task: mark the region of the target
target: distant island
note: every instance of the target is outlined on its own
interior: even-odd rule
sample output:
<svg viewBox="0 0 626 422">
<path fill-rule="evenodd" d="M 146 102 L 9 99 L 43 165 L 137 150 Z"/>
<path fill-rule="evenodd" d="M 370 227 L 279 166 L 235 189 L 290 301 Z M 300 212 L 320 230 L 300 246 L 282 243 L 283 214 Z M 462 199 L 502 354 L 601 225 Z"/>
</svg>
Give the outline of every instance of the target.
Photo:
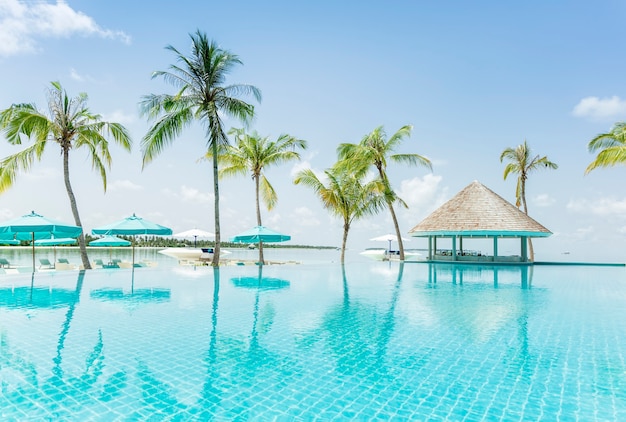
<svg viewBox="0 0 626 422">
<path fill-rule="evenodd" d="M 194 247 L 194 240 L 182 240 L 169 237 L 153 236 L 135 236 L 134 240 L 136 247 L 154 247 L 161 248 L 184 247 Z M 298 249 L 337 249 L 337 246 L 325 246 L 303 245 L 299 245 L 280 243 L 263 243 L 263 248 L 283 248 L 287 249 L 291 248 Z M 225 248 L 243 248 L 248 247 L 248 244 L 236 243 L 226 241 L 222 241 L 221 246 Z M 197 248 L 210 248 L 215 246 L 215 241 L 198 240 L 195 244 Z M 98 238 L 88 234 L 85 236 L 87 245 L 88 243 Z M 133 236 L 122 236 L 118 235 L 120 238 L 131 241 L 133 240 Z M 254 243 L 252 245 L 258 246 L 258 244 Z"/>
</svg>

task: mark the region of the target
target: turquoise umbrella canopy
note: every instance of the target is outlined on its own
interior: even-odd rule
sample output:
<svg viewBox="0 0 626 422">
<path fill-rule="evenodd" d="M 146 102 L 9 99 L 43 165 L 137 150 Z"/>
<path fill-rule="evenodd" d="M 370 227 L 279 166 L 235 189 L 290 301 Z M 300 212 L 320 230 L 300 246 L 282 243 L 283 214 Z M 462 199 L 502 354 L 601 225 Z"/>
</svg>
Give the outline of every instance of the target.
<svg viewBox="0 0 626 422">
<path fill-rule="evenodd" d="M 41 239 L 35 240 L 35 246 L 47 246 L 68 245 L 75 244 L 78 240 L 74 238 L 51 238 L 49 239 Z"/>
<path fill-rule="evenodd" d="M 71 225 L 55 220 L 44 217 L 32 211 L 31 213 L 23 216 L 0 224 L 0 237 L 6 238 L 11 235 L 14 235 L 16 240 L 28 240 L 32 241 L 32 251 L 33 273 L 35 270 L 35 240 L 57 238 L 78 238 L 82 233 L 82 227 Z"/>
<path fill-rule="evenodd" d="M 0 224 L 0 236 L 4 237 L 7 235 L 14 235 L 17 240 L 49 239 L 53 237 L 58 238 L 76 238 L 80 236 L 82 232 L 82 228 L 77 226 L 71 225 L 55 220 L 44 217 L 32 211 L 31 213 L 23 216 Z"/>
<path fill-rule="evenodd" d="M 101 238 L 94 240 L 89 243 L 89 246 L 116 247 L 114 246 L 130 246 L 131 242 L 127 240 L 118 237 L 116 236 L 108 235 Z"/>
<path fill-rule="evenodd" d="M 291 239 L 291 236 L 279 233 L 271 230 L 263 226 L 257 226 L 230 238 L 231 242 L 240 243 L 259 243 L 257 242 L 271 243 L 287 241 Z"/>
<path fill-rule="evenodd" d="M 117 222 L 96 228 L 92 229 L 92 234 L 101 235 L 124 235 L 128 236 L 145 235 L 158 235 L 163 236 L 172 235 L 172 230 L 166 227 L 144 219 L 133 214 L 133 215 Z M 134 244 L 134 240 L 132 243 L 132 266 L 134 269 Z"/>
<path fill-rule="evenodd" d="M 13 237 L 13 235 L 9 236 L 11 237 L 3 237 L 5 238 L 0 237 L 0 245 L 10 245 L 14 246 L 15 245 L 19 245 L 21 242 L 19 240 L 15 240 Z"/>
<path fill-rule="evenodd" d="M 56 246 L 61 245 L 71 245 L 76 243 L 78 239 L 70 238 L 51 238 L 49 239 L 39 239 L 34 242 L 35 246 L 54 246 L 54 262 L 56 262 Z"/>
<path fill-rule="evenodd" d="M 117 247 L 130 246 L 131 242 L 127 240 L 112 235 L 108 235 L 101 238 L 94 240 L 89 243 L 89 246 L 104 247 L 109 247 L 109 261 L 111 264 L 112 258 L 112 247 Z"/>
<path fill-rule="evenodd" d="M 171 229 L 138 217 L 134 213 L 132 216 L 111 224 L 92 229 L 92 234 L 101 235 L 125 235 L 129 236 L 142 235 L 164 235 L 162 236 L 172 235 L 172 231 Z"/>
</svg>

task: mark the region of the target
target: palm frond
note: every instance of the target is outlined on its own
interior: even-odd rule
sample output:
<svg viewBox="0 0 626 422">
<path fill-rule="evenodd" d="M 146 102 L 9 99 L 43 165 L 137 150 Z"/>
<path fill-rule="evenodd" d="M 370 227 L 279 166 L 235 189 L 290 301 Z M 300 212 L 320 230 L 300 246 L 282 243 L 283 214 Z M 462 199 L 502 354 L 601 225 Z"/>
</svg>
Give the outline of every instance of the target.
<svg viewBox="0 0 626 422">
<path fill-rule="evenodd" d="M 597 168 L 603 168 L 612 167 L 619 164 L 626 164 L 626 146 L 618 145 L 619 146 L 608 147 L 599 152 L 596 157 L 588 166 L 585 171 L 585 174 L 587 174 L 591 171 Z"/>
<path fill-rule="evenodd" d="M 142 140 L 141 144 L 141 148 L 143 155 L 143 164 L 144 166 L 151 161 L 162 152 L 164 148 L 173 142 L 176 137 L 182 133 L 183 129 L 191 123 L 192 119 L 192 113 L 190 109 L 168 113 L 162 116 L 149 130 Z"/>
<path fill-rule="evenodd" d="M 260 175 L 260 189 L 261 197 L 267 208 L 269 212 L 273 209 L 277 202 L 278 197 L 273 187 L 268 180 L 264 175 Z"/>
<path fill-rule="evenodd" d="M 15 154 L 6 157 L 0 161 L 0 193 L 1 193 L 12 187 L 16 180 L 18 173 L 29 171 L 34 161 L 41 153 L 42 146 L 39 142 Z"/>
</svg>

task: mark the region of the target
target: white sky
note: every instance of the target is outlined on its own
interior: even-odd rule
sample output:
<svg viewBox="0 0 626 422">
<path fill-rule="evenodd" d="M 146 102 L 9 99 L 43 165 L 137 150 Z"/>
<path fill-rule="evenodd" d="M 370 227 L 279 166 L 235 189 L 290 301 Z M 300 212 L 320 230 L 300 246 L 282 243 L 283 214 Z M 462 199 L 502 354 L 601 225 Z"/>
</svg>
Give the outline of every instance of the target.
<svg viewBox="0 0 626 422">
<path fill-rule="evenodd" d="M 199 29 L 245 62 L 231 74 L 228 82 L 254 84 L 264 93 L 252 129 L 273 138 L 285 132 L 310 142 L 301 162 L 266 170 L 280 198 L 276 209 L 262 215 L 266 226 L 292 235 L 292 244 L 341 245 L 342 224 L 323 209 L 313 191 L 291 184 L 295 171 L 308 166 L 319 172 L 335 163 L 338 143 L 355 142 L 381 124 L 390 135 L 406 123 L 414 126 L 413 133 L 398 152 L 416 152 L 432 159 L 434 170 L 396 166 L 388 168 L 393 185 L 410 207 L 399 211 L 403 234 L 475 179 L 514 204 L 515 178 L 504 181 L 500 153 L 527 140 L 533 151 L 559 164 L 559 170 L 533 173 L 526 186 L 530 214 L 555 234 L 535 242 L 536 259 L 557 259 L 570 252 L 566 259 L 622 261 L 626 222 L 623 167 L 597 170 L 586 176 L 583 172 L 593 157 L 586 149 L 590 139 L 626 117 L 625 63 L 621 25 L 597 23 L 621 22 L 626 15 L 626 4 L 619 1 L 531 1 L 515 4 L 492 1 L 464 2 L 363 1 L 273 2 L 137 2 L 88 0 L 60 2 L 0 0 L 0 109 L 22 101 L 32 103 L 45 111 L 48 82 L 59 80 L 71 96 L 87 92 L 90 110 L 127 126 L 135 143 L 131 155 L 112 146 L 113 166 L 108 174 L 109 187 L 105 193 L 84 152 L 76 151 L 71 154 L 71 176 L 85 230 L 135 214 L 180 231 L 196 227 L 213 231 L 213 201 L 210 162 L 197 162 L 206 147 L 202 126 L 191 127 L 152 163 L 142 170 L 139 146 L 149 124 L 138 115 L 138 101 L 148 93 L 174 92 L 172 87 L 150 77 L 153 70 L 166 70 L 175 57 L 163 48 L 169 44 L 188 54 L 189 34 Z M 46 216 L 72 222 L 71 213 L 63 182 L 59 150 L 52 144 L 43 160 L 0 197 L 0 221 L 34 211 Z M 248 177 L 221 181 L 221 226 L 224 239 L 255 225 L 253 182 Z M 387 212 L 353 224 L 348 247 L 356 250 L 378 245 L 367 239 L 393 231 Z M 0 138 L 0 157 L 18 151 Z M 405 247 L 427 247 L 424 240 L 414 240 Z"/>
</svg>

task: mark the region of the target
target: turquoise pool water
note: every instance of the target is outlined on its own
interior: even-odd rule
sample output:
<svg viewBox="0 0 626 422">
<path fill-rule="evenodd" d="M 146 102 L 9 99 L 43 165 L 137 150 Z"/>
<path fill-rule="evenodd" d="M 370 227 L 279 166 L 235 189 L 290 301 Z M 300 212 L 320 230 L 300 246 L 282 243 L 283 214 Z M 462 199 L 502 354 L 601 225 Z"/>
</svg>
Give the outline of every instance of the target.
<svg viewBox="0 0 626 422">
<path fill-rule="evenodd" d="M 211 268 L 176 267 L 151 269 L 70 271 L 3 276 L 0 280 L 0 419 L 5 420 L 375 420 L 626 420 L 626 271 L 625 267 L 537 266 L 533 268 L 464 266 L 365 262 L 347 265 L 344 272 L 338 264 L 267 266 L 261 272 L 254 266 Z"/>
</svg>

